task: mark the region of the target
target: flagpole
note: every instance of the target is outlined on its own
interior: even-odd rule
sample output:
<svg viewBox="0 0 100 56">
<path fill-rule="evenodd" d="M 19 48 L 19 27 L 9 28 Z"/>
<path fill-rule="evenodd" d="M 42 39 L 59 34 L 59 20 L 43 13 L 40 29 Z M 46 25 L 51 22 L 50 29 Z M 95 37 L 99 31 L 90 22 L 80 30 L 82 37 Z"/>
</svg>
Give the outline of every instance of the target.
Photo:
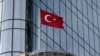
<svg viewBox="0 0 100 56">
<path fill-rule="evenodd" d="M 41 46 L 40 42 L 40 38 L 41 40 L 40 36 L 40 32 L 41 22 L 40 24 L 41 20 L 40 11 L 40 5 L 38 5 L 38 13 L 39 11 L 38 16 L 39 14 L 38 23 L 38 50 L 40 50 L 40 44 Z"/>
</svg>

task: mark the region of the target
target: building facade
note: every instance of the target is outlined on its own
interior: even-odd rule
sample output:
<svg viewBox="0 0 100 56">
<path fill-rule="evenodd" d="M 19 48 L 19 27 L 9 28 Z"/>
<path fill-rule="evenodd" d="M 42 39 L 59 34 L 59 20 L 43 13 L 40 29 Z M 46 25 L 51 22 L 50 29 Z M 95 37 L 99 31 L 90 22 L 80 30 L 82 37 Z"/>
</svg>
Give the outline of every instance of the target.
<svg viewBox="0 0 100 56">
<path fill-rule="evenodd" d="M 40 24 L 41 25 L 40 30 L 40 50 L 48 50 L 46 49 L 55 50 L 63 50 L 72 53 L 77 56 L 100 56 L 100 18 L 100 0 L 0 0 L 0 56 L 17 56 L 23 53 L 27 52 L 31 52 L 37 50 L 38 50 L 38 29 L 39 29 L 38 24 L 40 17 L 39 17 L 40 15 L 39 10 L 41 9 L 46 11 L 57 15 L 63 17 L 64 23 L 64 29 L 60 29 L 47 26 Z"/>
</svg>

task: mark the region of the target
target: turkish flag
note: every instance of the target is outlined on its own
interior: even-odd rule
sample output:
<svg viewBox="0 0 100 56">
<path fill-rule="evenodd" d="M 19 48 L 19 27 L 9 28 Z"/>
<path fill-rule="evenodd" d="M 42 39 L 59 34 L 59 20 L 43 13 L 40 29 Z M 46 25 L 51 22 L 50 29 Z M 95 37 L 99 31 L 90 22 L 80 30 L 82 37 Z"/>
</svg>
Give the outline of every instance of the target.
<svg viewBox="0 0 100 56">
<path fill-rule="evenodd" d="M 42 10 L 40 11 L 41 17 L 41 24 L 48 26 L 54 27 L 55 28 L 59 28 L 63 29 L 64 28 L 63 25 L 63 18 L 52 13 Z"/>
</svg>

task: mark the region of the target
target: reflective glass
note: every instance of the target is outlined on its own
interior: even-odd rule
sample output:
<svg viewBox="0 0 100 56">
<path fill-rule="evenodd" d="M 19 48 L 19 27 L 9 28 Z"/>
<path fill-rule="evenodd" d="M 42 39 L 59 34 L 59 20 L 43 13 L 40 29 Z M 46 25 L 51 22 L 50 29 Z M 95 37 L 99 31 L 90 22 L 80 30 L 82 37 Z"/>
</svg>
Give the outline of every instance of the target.
<svg viewBox="0 0 100 56">
<path fill-rule="evenodd" d="M 15 0 L 16 4 L 15 2 L 15 6 L 14 9 L 15 7 L 14 12 L 14 18 L 17 19 L 25 19 L 26 7 L 25 3 L 26 5 L 26 0 Z"/>
<path fill-rule="evenodd" d="M 78 11 L 81 11 L 82 13 L 82 8 L 81 1 L 83 0 L 77 0 L 77 3 Z"/>
<path fill-rule="evenodd" d="M 84 40 L 88 43 L 89 43 L 88 34 L 88 27 L 86 26 L 84 26 Z"/>
<path fill-rule="evenodd" d="M 93 31 L 89 30 L 89 34 L 90 38 L 89 37 L 90 41 L 90 46 L 94 47 L 94 43 L 93 45 L 94 41 Z"/>
<path fill-rule="evenodd" d="M 66 41 L 67 37 L 65 32 L 63 31 L 61 31 L 61 47 L 63 47 L 66 51 L 66 44 L 67 46 Z M 65 37 L 62 37 L 63 36 Z"/>
<path fill-rule="evenodd" d="M 25 29 L 25 21 L 18 20 L 14 20 L 14 28 L 18 28 Z"/>
<path fill-rule="evenodd" d="M 92 9 L 89 5 L 88 8 L 88 17 L 89 21 L 93 22 L 92 21 Z"/>
<path fill-rule="evenodd" d="M 73 30 L 76 32 L 77 32 L 77 26 L 78 22 L 77 24 L 78 20 L 77 22 L 78 18 L 73 14 L 72 15 L 73 20 L 72 18 L 72 20 L 73 24 L 72 22 L 73 26 Z"/>
<path fill-rule="evenodd" d="M 10 21 L 6 21 L 2 22 L 2 30 L 10 28 L 12 28 L 12 20 L 8 20 Z"/>
<path fill-rule="evenodd" d="M 25 30 L 18 29 L 14 29 L 14 33 L 13 42 L 13 50 L 16 51 L 20 51 L 24 52 L 25 50 Z"/>
<path fill-rule="evenodd" d="M 78 20 L 78 30 L 79 34 L 78 32 L 79 36 L 83 37 L 83 32 L 84 34 L 83 29 L 82 21 Z"/>
<path fill-rule="evenodd" d="M 100 42 L 98 37 L 96 35 L 95 38 L 95 45 L 94 43 L 95 47 L 95 49 L 99 54 L 100 49 L 99 51 L 100 47 L 99 49 L 100 46 L 97 44 L 100 44 L 99 42 Z"/>
<path fill-rule="evenodd" d="M 85 52 L 85 56 L 89 56 L 90 55 L 86 50 Z"/>
<path fill-rule="evenodd" d="M 78 42 L 77 44 L 74 40 L 73 44 L 74 50 L 75 55 L 78 56 L 79 56 L 78 53 Z"/>
<path fill-rule="evenodd" d="M 85 5 L 82 5 L 83 10 L 83 14 L 87 17 L 87 5 L 85 1 L 86 0 L 82 0 L 83 3 L 81 3 Z"/>
<path fill-rule="evenodd" d="M 12 43 L 12 30 L 4 30 L 6 31 L 2 31 L 1 34 L 1 53 L 4 52 L 11 51 Z"/>
<path fill-rule="evenodd" d="M 11 56 L 11 53 L 6 53 L 1 55 L 0 56 Z"/>
<path fill-rule="evenodd" d="M 84 47 L 83 49 L 80 45 L 79 47 L 79 51 L 80 55 L 78 56 L 84 56 Z"/>
<path fill-rule="evenodd" d="M 45 41 L 41 41 L 41 50 L 45 50 L 46 48 L 46 43 L 45 45 L 46 42 Z"/>
<path fill-rule="evenodd" d="M 64 30 L 59 31 L 59 30 L 54 28 L 54 29 L 51 27 L 45 26 L 41 24 L 41 30 L 42 28 L 43 32 L 41 32 L 41 38 L 45 41 L 43 42 L 47 42 L 43 44 L 46 44 L 46 49 L 48 46 L 48 45 L 52 46 L 52 48 L 54 43 L 54 47 L 57 49 L 60 49 L 60 45 L 63 49 L 68 49 L 68 51 L 73 53 L 73 52 L 78 56 L 85 56 L 85 55 L 89 56 L 91 51 L 88 49 L 92 48 L 95 49 L 95 50 L 92 50 L 96 55 L 93 54 L 92 56 L 94 56 L 99 55 L 94 51 L 96 50 L 96 51 L 100 52 L 98 51 L 100 50 L 97 50 L 99 47 L 98 44 L 99 46 L 99 42 L 97 41 L 100 41 L 100 40 L 98 40 L 97 40 L 99 36 L 97 35 L 99 35 L 98 32 L 98 27 L 100 27 L 100 26 L 97 26 L 100 24 L 98 24 L 100 20 L 98 22 L 98 19 L 99 18 L 100 18 L 98 15 L 99 15 L 97 12 L 97 8 L 99 13 L 99 7 L 96 7 L 96 1 L 98 1 L 99 0 L 54 0 L 46 1 L 48 0 L 44 1 L 42 0 L 41 4 L 40 4 L 42 9 L 55 14 L 63 17 L 64 23 L 64 28 L 65 26 Z M 35 19 L 37 16 L 38 13 L 34 12 L 37 14 L 33 16 L 36 16 Z M 97 2 L 98 6 L 100 4 Z M 37 11 L 36 8 L 35 11 Z M 77 50 L 77 52 L 74 51 Z M 53 5 L 48 5 L 51 4 Z M 50 37 L 51 39 L 48 38 Z M 37 5 L 36 7 L 38 7 Z M 99 17 L 97 18 L 97 17 L 97 16 Z M 46 36 L 47 35 L 49 36 Z"/>
<path fill-rule="evenodd" d="M 13 17 L 13 0 L 5 0 L 3 3 L 3 16 L 1 17 L 3 17 L 2 21 L 5 20 L 14 18 Z"/>
<path fill-rule="evenodd" d="M 67 48 L 69 52 L 72 52 L 72 36 L 71 35 L 67 35 Z"/>
<path fill-rule="evenodd" d="M 93 18 L 95 18 L 93 21 L 95 26 L 98 27 L 98 20 L 97 15 L 98 15 L 94 10 L 93 12 Z"/>
<path fill-rule="evenodd" d="M 100 6 L 99 7 L 100 3 L 100 0 L 97 0 L 97 4 L 98 8 L 97 9 L 98 11 L 97 11 L 100 15 L 100 9 L 99 11 Z"/>
<path fill-rule="evenodd" d="M 99 28 L 100 30 L 100 18 L 99 20 L 100 16 L 98 16 L 98 18 Z"/>
<path fill-rule="evenodd" d="M 2 9 L 2 2 L 0 2 L 0 21 L 1 23 L 1 19 Z"/>
<path fill-rule="evenodd" d="M 95 56 L 95 51 L 91 48 L 90 47 L 90 52 L 92 56 Z"/>
</svg>

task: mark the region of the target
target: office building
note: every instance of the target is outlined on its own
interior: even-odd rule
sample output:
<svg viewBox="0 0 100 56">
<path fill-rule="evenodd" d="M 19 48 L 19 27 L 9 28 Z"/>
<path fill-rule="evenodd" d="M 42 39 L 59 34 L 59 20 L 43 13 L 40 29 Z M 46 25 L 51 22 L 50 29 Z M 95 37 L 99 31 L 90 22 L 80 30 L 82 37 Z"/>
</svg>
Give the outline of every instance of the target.
<svg viewBox="0 0 100 56">
<path fill-rule="evenodd" d="M 0 0 L 0 56 L 17 56 L 20 54 L 27 52 L 32 52 L 38 50 L 39 46 L 38 43 L 39 38 L 38 37 L 40 36 L 40 50 L 61 50 L 69 52 L 77 56 L 100 56 L 100 18 L 100 0 Z M 64 29 L 61 29 L 55 28 L 41 24 L 40 30 L 40 34 L 39 36 L 38 33 L 39 28 L 38 26 L 40 18 L 40 9 L 41 9 L 54 14 L 55 15 L 59 15 L 57 16 L 63 17 L 64 24 Z"/>
</svg>

